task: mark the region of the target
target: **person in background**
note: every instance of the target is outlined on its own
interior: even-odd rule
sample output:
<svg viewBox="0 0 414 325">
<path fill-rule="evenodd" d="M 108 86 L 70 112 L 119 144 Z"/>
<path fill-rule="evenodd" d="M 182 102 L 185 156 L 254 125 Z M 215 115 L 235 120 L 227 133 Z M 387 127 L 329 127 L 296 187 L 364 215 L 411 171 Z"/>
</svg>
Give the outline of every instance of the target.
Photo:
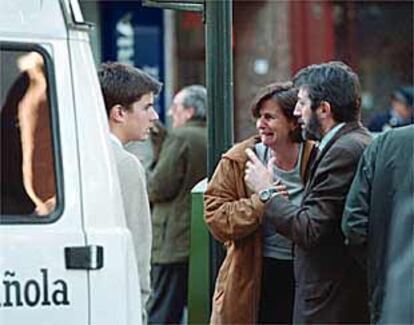
<svg viewBox="0 0 414 325">
<path fill-rule="evenodd" d="M 212 235 L 226 246 L 227 254 L 218 274 L 212 306 L 211 324 L 219 324 L 292 323 L 294 288 L 292 242 L 274 231 L 272 225 L 263 219 L 264 205 L 277 191 L 265 191 L 260 194 L 251 192 L 244 181 L 244 172 L 248 159 L 245 152 L 246 149 L 255 151 L 260 161 L 267 166 L 272 177 L 271 181 L 277 189 L 281 181 L 286 184 L 280 187 L 289 198 L 298 205 L 302 198 L 310 156 L 313 145 L 310 141 L 302 143 L 300 128 L 293 113 L 297 98 L 297 93 L 291 82 L 279 82 L 267 86 L 259 91 L 251 106 L 251 112 L 256 121 L 257 135 L 237 144 L 224 154 L 217 167 L 204 195 L 206 223 Z"/>
<path fill-rule="evenodd" d="M 160 157 L 160 153 L 162 148 L 163 143 L 166 137 L 168 132 L 165 126 L 159 121 L 157 121 L 154 126 L 151 130 L 150 140 L 151 142 L 152 151 L 153 155 L 151 165 L 149 166 L 149 170 L 152 170 L 158 161 Z"/>
<path fill-rule="evenodd" d="M 152 275 L 153 293 L 148 304 L 149 316 L 149 323 L 155 324 L 180 323 L 187 303 L 188 262 L 189 258 L 190 230 L 191 198 L 191 189 L 207 175 L 207 147 L 206 114 L 207 96 L 206 89 L 199 85 L 191 85 L 180 90 L 175 96 L 169 112 L 172 118 L 172 130 L 168 131 L 159 153 L 159 157 L 148 176 L 148 194 L 153 207 L 152 214 L 153 228 L 154 232 L 152 254 Z"/>
<path fill-rule="evenodd" d="M 135 251 L 140 282 L 143 323 L 147 322 L 145 306 L 150 294 L 151 287 L 150 282 L 150 265 L 152 234 L 151 220 L 144 168 L 138 159 L 124 149 L 124 145 L 131 141 L 142 141 L 148 138 L 152 127 L 158 116 L 154 108 L 154 98 L 160 91 L 162 85 L 142 70 L 120 63 L 111 62 L 102 64 L 98 72 L 99 79 L 104 99 L 106 111 L 108 116 L 112 146 L 117 168 L 127 225 L 132 235 Z"/>
<path fill-rule="evenodd" d="M 342 229 L 345 235 L 347 244 L 360 264 L 367 268 L 371 323 L 390 324 L 413 324 L 414 318 L 414 281 L 413 277 L 414 261 L 414 126 L 405 126 L 379 135 L 365 151 L 359 165 L 358 169 L 347 198 L 342 224 Z"/>
<path fill-rule="evenodd" d="M 272 190 L 278 192 L 265 202 L 264 219 L 272 225 L 275 231 L 294 242 L 294 265 L 296 286 L 293 322 L 301 324 L 306 323 L 364 323 L 369 322 L 365 273 L 357 263 L 350 257 L 341 232 L 341 220 L 346 196 L 355 173 L 362 152 L 371 141 L 371 137 L 360 121 L 360 89 L 359 78 L 348 66 L 341 62 L 329 62 L 305 67 L 294 77 L 294 85 L 299 88 L 298 99 L 294 113 L 298 118 L 306 137 L 319 140 L 318 153 L 312 164 L 301 203 L 297 204 L 285 198 L 282 192 L 274 186 L 273 176 L 252 152 L 248 152 L 250 161 L 246 170 L 246 184 L 257 194 Z"/>
<path fill-rule="evenodd" d="M 391 108 L 387 112 L 376 115 L 372 118 L 368 125 L 368 129 L 372 132 L 381 132 L 393 128 L 408 125 L 414 123 L 414 86 L 408 86 L 406 87 L 401 87 L 394 91 L 391 96 Z"/>
</svg>

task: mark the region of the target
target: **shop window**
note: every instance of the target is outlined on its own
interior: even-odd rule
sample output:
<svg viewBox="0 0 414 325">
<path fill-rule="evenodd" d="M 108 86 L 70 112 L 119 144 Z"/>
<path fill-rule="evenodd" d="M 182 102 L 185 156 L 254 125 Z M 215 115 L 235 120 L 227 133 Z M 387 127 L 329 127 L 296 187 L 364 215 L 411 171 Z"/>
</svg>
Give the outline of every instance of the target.
<svg viewBox="0 0 414 325">
<path fill-rule="evenodd" d="M 1 221 L 9 223 L 28 221 L 48 221 L 57 207 L 57 196 L 56 175 L 51 117 L 50 92 L 47 75 L 45 56 L 38 51 L 17 49 L 9 50 L 2 45 L 0 54 L 1 76 L 0 82 L 1 118 L 1 135 L 0 139 L 1 161 Z"/>
</svg>

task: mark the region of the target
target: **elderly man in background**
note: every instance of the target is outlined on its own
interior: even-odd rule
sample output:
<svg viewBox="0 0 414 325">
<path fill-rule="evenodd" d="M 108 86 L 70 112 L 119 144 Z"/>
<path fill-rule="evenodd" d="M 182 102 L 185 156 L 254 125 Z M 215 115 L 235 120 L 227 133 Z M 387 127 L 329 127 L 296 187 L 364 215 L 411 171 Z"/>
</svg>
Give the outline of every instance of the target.
<svg viewBox="0 0 414 325">
<path fill-rule="evenodd" d="M 158 161 L 149 173 L 148 184 L 149 198 L 153 205 L 153 226 L 152 273 L 153 294 L 149 302 L 149 322 L 155 324 L 180 323 L 187 300 L 188 263 L 189 255 L 189 240 L 191 204 L 191 189 L 201 180 L 206 177 L 207 169 L 206 165 L 207 159 L 206 108 L 207 95 L 205 87 L 198 85 L 193 85 L 184 88 L 175 95 L 169 113 L 172 118 L 172 130 L 168 132 L 167 136 L 162 146 Z"/>
</svg>

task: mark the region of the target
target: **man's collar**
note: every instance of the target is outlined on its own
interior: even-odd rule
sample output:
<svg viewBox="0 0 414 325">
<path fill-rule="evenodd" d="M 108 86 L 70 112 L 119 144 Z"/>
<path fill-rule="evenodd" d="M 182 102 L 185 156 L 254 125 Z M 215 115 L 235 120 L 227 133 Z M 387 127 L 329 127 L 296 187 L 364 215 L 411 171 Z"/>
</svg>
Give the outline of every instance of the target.
<svg viewBox="0 0 414 325">
<path fill-rule="evenodd" d="M 206 121 L 202 120 L 190 120 L 186 122 L 182 127 L 197 126 L 206 126 Z"/>
<path fill-rule="evenodd" d="M 120 141 L 118 137 L 111 132 L 110 133 L 110 137 L 112 140 L 113 141 L 122 148 L 123 148 L 122 142 Z"/>
<path fill-rule="evenodd" d="M 326 145 L 335 135 L 345 124 L 346 123 L 342 122 L 334 126 L 322 139 L 318 147 L 319 152 L 321 152 Z"/>
</svg>

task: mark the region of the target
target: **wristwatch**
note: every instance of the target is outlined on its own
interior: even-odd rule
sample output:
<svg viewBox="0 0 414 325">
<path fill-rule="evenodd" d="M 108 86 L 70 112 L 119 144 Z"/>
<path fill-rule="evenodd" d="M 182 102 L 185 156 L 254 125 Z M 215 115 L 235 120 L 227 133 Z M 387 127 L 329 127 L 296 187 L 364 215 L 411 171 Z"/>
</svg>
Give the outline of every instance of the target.
<svg viewBox="0 0 414 325">
<path fill-rule="evenodd" d="M 259 193 L 259 199 L 264 203 L 268 202 L 267 201 L 278 193 L 276 189 L 274 188 L 266 188 L 268 189 L 261 190 Z"/>
</svg>

